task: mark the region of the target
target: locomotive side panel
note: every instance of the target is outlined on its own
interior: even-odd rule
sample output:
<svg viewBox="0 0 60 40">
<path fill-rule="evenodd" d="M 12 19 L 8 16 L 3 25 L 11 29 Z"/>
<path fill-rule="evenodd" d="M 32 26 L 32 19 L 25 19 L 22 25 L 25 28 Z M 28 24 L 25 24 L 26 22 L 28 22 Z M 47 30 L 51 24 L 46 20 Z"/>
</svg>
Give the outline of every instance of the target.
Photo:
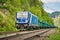
<svg viewBox="0 0 60 40">
<path fill-rule="evenodd" d="M 34 26 L 38 26 L 38 18 L 36 16 L 32 15 L 32 19 L 31 24 Z"/>
</svg>

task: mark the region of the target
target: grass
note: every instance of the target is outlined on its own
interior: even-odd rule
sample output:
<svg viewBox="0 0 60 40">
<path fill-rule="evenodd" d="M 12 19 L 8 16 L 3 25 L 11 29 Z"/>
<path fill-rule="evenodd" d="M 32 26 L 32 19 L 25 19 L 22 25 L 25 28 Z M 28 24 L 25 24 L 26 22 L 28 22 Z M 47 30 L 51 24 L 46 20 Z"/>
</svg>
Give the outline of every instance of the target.
<svg viewBox="0 0 60 40">
<path fill-rule="evenodd" d="M 48 40 L 60 40 L 60 28 L 57 28 L 55 33 L 49 36 Z"/>
</svg>

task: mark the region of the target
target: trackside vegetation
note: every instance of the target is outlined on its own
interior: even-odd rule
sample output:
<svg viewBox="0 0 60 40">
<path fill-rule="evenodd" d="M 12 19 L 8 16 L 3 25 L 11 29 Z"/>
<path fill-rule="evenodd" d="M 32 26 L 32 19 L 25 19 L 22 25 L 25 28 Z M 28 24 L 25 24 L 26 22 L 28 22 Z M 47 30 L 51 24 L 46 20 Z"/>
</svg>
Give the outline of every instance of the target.
<svg viewBox="0 0 60 40">
<path fill-rule="evenodd" d="M 43 6 L 43 2 L 42 2 L 38 0 L 0 0 L 0 32 L 5 31 L 3 32 L 13 31 L 17 31 L 17 29 L 15 27 L 15 23 L 16 19 L 15 21 L 16 13 L 18 11 L 23 11 L 23 9 L 24 9 L 31 12 L 35 15 L 38 16 L 39 20 L 40 20 L 47 23 L 52 25 L 53 23 L 51 19 L 48 15 L 46 11 L 44 11 Z"/>
<path fill-rule="evenodd" d="M 60 28 L 57 28 L 55 33 L 50 35 L 48 39 L 47 37 L 47 40 L 60 40 Z"/>
<path fill-rule="evenodd" d="M 57 28 L 55 33 L 49 36 L 48 40 L 60 40 L 60 17 L 56 17 L 55 19 L 54 17 L 54 25 L 57 27 L 59 28 Z"/>
</svg>

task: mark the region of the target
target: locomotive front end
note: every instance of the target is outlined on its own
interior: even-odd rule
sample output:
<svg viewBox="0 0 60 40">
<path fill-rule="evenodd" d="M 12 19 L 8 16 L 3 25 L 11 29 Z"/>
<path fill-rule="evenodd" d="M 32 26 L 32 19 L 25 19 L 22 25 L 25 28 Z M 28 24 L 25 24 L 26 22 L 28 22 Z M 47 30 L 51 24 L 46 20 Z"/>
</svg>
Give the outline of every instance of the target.
<svg viewBox="0 0 60 40">
<path fill-rule="evenodd" d="M 16 27 L 20 29 L 21 28 L 26 28 L 28 25 L 28 12 L 26 11 L 24 12 L 17 12 L 16 15 Z"/>
</svg>

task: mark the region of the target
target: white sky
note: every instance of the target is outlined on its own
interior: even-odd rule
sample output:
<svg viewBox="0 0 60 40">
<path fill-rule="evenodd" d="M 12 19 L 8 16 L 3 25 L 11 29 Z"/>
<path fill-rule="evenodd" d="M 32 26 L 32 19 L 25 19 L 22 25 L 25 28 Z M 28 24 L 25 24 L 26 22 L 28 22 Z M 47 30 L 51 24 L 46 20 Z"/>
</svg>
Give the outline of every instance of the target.
<svg viewBox="0 0 60 40">
<path fill-rule="evenodd" d="M 51 13 L 55 11 L 53 10 L 52 9 L 56 9 L 57 11 L 57 9 L 53 7 L 58 7 L 59 8 L 59 7 L 54 4 L 59 2 L 60 4 L 60 0 L 40 0 L 44 3 L 45 7 L 44 5 L 44 10 L 49 13 Z M 50 8 L 53 8 L 51 9 L 50 9 L 46 7 L 47 6 L 45 5 L 50 3 L 54 3 L 50 5 L 52 5 L 54 6 Z M 49 7 L 51 6 L 49 5 L 48 5 Z M 57 3 L 57 5 L 58 5 L 58 4 Z M 60 10 L 60 9 L 59 9 L 59 10 Z"/>
<path fill-rule="evenodd" d="M 41 0 L 42 2 L 47 3 L 56 2 L 60 2 L 60 0 Z"/>
</svg>

